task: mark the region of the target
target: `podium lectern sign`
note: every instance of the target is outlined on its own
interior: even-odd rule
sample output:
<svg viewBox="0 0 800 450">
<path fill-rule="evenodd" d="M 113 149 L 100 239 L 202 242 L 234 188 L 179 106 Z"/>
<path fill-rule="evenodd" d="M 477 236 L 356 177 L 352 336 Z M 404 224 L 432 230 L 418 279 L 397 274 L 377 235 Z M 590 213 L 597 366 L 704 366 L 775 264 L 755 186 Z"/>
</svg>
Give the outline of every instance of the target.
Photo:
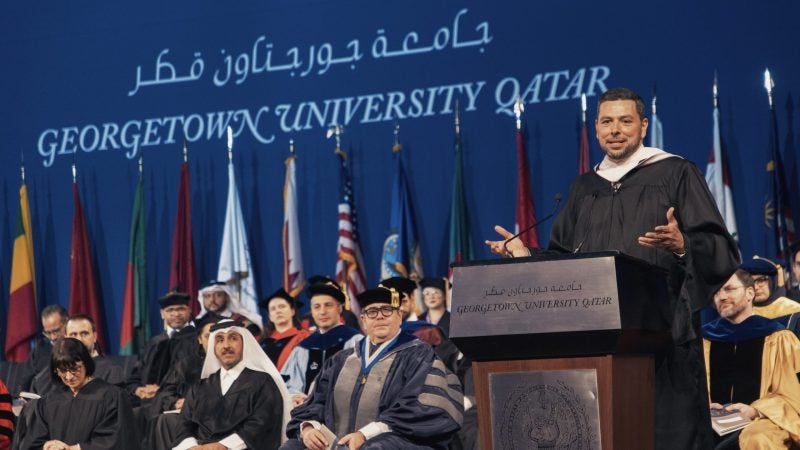
<svg viewBox="0 0 800 450">
<path fill-rule="evenodd" d="M 533 323 L 537 333 L 619 329 L 621 325 L 619 311 L 614 256 L 590 259 L 540 261 L 535 264 L 508 264 L 478 265 L 454 267 L 453 298 L 458 298 L 458 304 L 453 306 L 451 314 L 454 318 L 451 327 L 451 337 L 470 337 L 496 333 L 497 329 L 488 329 L 497 323 L 503 323 L 503 334 L 507 335 L 531 333 Z"/>
</svg>

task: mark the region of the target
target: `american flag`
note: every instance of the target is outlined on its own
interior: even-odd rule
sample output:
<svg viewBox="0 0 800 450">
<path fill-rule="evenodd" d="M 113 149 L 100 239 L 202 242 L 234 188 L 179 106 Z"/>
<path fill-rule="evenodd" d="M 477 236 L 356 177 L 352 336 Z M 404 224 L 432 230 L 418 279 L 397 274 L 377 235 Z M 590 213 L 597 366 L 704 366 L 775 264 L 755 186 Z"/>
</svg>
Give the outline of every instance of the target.
<svg viewBox="0 0 800 450">
<path fill-rule="evenodd" d="M 340 177 L 340 191 L 341 199 L 338 206 L 338 231 L 336 280 L 345 290 L 349 299 L 350 310 L 357 315 L 361 312 L 354 297 L 366 289 L 366 278 L 364 272 L 364 265 L 358 237 L 357 216 L 353 198 L 352 180 L 347 160 L 347 154 L 338 148 L 336 152 L 341 164 Z"/>
</svg>

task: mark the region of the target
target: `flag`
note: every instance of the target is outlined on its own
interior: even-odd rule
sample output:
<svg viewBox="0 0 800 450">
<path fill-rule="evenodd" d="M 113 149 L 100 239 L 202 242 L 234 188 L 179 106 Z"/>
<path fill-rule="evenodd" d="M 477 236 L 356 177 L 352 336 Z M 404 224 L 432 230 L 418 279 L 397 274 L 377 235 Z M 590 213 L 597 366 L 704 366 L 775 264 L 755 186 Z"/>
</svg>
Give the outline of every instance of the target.
<svg viewBox="0 0 800 450">
<path fill-rule="evenodd" d="M 23 362 L 28 359 L 30 350 L 30 340 L 38 333 L 38 319 L 35 286 L 35 271 L 30 212 L 27 188 L 23 181 L 19 193 L 19 209 L 15 239 L 13 243 L 13 249 L 8 314 L 4 354 L 7 362 Z"/>
<path fill-rule="evenodd" d="M 138 354 L 144 347 L 150 334 L 147 293 L 145 247 L 146 249 L 146 226 L 144 214 L 144 184 L 140 174 L 134 198 L 131 223 L 129 250 L 120 334 L 120 355 L 129 355 Z"/>
<path fill-rule="evenodd" d="M 713 142 L 706 171 L 705 178 L 711 193 L 724 220 L 728 231 L 734 239 L 738 242 L 738 234 L 735 217 L 730 177 L 726 160 L 723 155 L 723 151 L 720 130 L 719 115 L 719 111 L 715 100 L 715 106 L 713 110 Z"/>
<path fill-rule="evenodd" d="M 518 164 L 518 179 L 516 209 L 515 234 L 535 224 L 535 209 L 528 168 L 525 144 L 522 130 L 519 127 L 516 132 Z M 539 242 L 537 230 L 534 228 L 518 238 L 528 247 L 539 248 Z M 460 180 L 462 170 L 460 166 L 461 151 L 459 138 L 457 136 L 456 147 L 456 175 Z M 454 188 L 453 209 L 457 203 L 455 189 L 464 190 L 459 180 L 458 185 L 454 184 Z M 451 247 L 450 252 L 451 262 L 453 262 L 453 243 L 451 234 Z M 464 201 L 464 214 L 466 214 L 466 204 Z M 463 191 L 460 195 L 463 197 Z"/>
<path fill-rule="evenodd" d="M 415 279 L 420 279 L 424 277 L 421 258 L 420 246 L 411 197 L 402 159 L 402 152 L 397 144 L 394 153 L 396 167 L 392 187 L 392 191 L 389 228 L 384 242 L 381 263 L 381 280 L 397 276 Z"/>
<path fill-rule="evenodd" d="M 217 279 L 225 282 L 232 286 L 234 291 L 238 296 L 240 311 L 235 311 L 246 317 L 260 328 L 264 325 L 258 307 L 258 302 L 255 283 L 255 277 L 252 268 L 247 238 L 244 226 L 244 221 L 235 178 L 233 162 L 229 159 L 228 168 L 229 185 L 226 210 Z"/>
<path fill-rule="evenodd" d="M 581 175 L 590 171 L 589 139 L 587 123 L 585 117 L 585 112 L 584 117 L 581 123 L 581 127 L 579 149 L 579 159 L 578 174 Z"/>
<path fill-rule="evenodd" d="M 454 174 L 450 218 L 449 251 L 449 259 L 450 263 L 457 263 L 469 260 L 474 259 L 470 233 L 469 218 L 463 180 L 463 154 L 460 133 L 457 126 L 455 142 Z M 452 272 L 450 276 L 452 281 Z"/>
<path fill-rule="evenodd" d="M 770 176 L 770 193 L 765 202 L 764 211 L 766 229 L 772 228 L 774 235 L 774 247 L 775 253 L 772 257 L 783 260 L 789 255 L 785 251 L 789 243 L 796 241 L 792 212 L 788 200 L 788 195 L 778 142 L 778 131 L 776 114 L 774 109 L 770 103 L 769 160 L 765 169 Z"/>
<path fill-rule="evenodd" d="M 652 107 L 652 111 L 651 120 L 648 129 L 650 135 L 650 139 L 649 146 L 661 149 L 665 148 L 664 147 L 663 126 L 660 120 L 657 115 L 656 110 L 656 99 L 654 96 Z"/>
<path fill-rule="evenodd" d="M 301 292 L 305 283 L 302 259 L 297 206 L 296 172 L 295 155 L 291 154 L 285 161 L 286 169 L 286 175 L 284 189 L 284 217 L 282 239 L 283 243 L 284 263 L 283 288 L 296 298 Z"/>
<path fill-rule="evenodd" d="M 189 168 L 187 161 L 182 164 L 178 193 L 177 209 L 173 236 L 170 269 L 169 289 L 173 289 L 186 293 L 190 296 L 190 307 L 194 318 L 200 311 L 197 295 L 199 289 L 193 249 L 192 234 Z"/>
<path fill-rule="evenodd" d="M 359 242 L 356 210 L 354 204 L 352 180 L 346 153 L 338 149 L 336 153 L 340 160 L 340 201 L 338 207 L 338 235 L 337 252 L 336 281 L 345 288 L 349 299 L 349 308 L 355 315 L 359 315 L 360 309 L 355 299 L 357 295 L 365 290 L 367 285 L 364 269 L 364 264 Z"/>
<path fill-rule="evenodd" d="M 94 319 L 97 338 L 97 344 L 103 353 L 107 349 L 100 303 L 92 260 L 88 233 L 79 193 L 77 182 L 73 181 L 74 211 L 72 229 L 72 237 L 70 261 L 70 282 L 69 315 L 82 314 L 86 315 Z"/>
</svg>

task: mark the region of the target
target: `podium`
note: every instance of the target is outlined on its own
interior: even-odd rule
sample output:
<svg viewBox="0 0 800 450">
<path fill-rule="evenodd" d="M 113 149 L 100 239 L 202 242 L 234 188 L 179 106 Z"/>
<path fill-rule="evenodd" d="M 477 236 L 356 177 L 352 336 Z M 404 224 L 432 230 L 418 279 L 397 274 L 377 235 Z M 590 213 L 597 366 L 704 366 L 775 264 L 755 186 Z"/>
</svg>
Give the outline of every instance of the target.
<svg viewBox="0 0 800 450">
<path fill-rule="evenodd" d="M 450 338 L 464 354 L 472 359 L 482 449 L 508 450 L 564 448 L 575 449 L 652 449 L 654 444 L 655 378 L 654 354 L 670 344 L 668 326 L 671 315 L 665 270 L 614 251 L 471 262 L 454 265 Z"/>
</svg>

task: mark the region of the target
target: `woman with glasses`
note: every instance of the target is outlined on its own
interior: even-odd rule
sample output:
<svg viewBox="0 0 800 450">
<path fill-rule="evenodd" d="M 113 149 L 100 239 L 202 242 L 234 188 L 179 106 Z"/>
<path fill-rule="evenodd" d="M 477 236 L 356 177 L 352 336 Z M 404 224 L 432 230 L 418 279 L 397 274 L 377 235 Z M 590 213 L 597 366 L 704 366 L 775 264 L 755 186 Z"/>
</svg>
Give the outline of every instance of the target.
<svg viewBox="0 0 800 450">
<path fill-rule="evenodd" d="M 73 338 L 64 338 L 55 342 L 50 360 L 50 370 L 53 381 L 58 387 L 37 402 L 36 413 L 29 436 L 30 441 L 21 448 L 49 450 L 84 450 L 139 449 L 138 440 L 134 433 L 135 427 L 127 392 L 94 376 L 95 364 L 84 344 Z"/>
<path fill-rule="evenodd" d="M 260 345 L 270 359 L 280 372 L 286 363 L 293 349 L 310 334 L 307 330 L 301 328 L 296 312 L 303 305 L 281 287 L 274 293 L 258 304 L 268 311 L 268 323 L 264 330 L 262 340 Z"/>
</svg>

